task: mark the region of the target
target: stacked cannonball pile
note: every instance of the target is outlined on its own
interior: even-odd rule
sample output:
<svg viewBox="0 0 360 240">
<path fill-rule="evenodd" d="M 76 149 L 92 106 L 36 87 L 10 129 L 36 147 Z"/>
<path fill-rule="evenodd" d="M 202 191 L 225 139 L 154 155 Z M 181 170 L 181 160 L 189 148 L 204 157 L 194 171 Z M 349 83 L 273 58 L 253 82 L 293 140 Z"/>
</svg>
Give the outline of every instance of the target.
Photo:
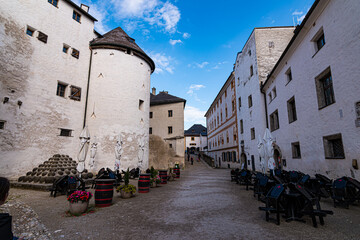
<svg viewBox="0 0 360 240">
<path fill-rule="evenodd" d="M 50 158 L 42 164 L 30 171 L 26 173 L 26 176 L 19 177 L 18 182 L 32 183 L 49 184 L 53 183 L 56 180 L 62 177 L 67 175 L 72 176 L 79 175 L 76 169 L 77 165 L 77 162 L 67 155 L 56 154 Z M 93 174 L 89 172 L 85 169 L 82 175 L 83 179 L 93 178 Z"/>
</svg>

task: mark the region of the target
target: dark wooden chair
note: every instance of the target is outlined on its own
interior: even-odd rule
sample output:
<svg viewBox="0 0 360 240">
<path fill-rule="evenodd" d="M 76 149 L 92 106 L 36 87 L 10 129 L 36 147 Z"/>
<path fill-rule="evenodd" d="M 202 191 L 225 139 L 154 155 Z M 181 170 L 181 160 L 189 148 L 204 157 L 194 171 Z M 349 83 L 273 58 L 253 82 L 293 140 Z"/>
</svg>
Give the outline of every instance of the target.
<svg viewBox="0 0 360 240">
<path fill-rule="evenodd" d="M 344 178 L 341 178 L 334 180 L 332 190 L 332 197 L 334 204 L 335 209 L 338 206 L 343 206 L 348 209 L 351 201 L 351 199 L 349 196 L 347 186 L 348 181 Z"/>
<path fill-rule="evenodd" d="M 266 221 L 269 221 L 270 217 L 270 213 L 276 213 L 276 224 L 280 226 L 280 213 L 284 213 L 286 211 L 285 210 L 282 203 L 281 202 L 281 198 L 284 191 L 284 186 L 281 184 L 277 184 L 270 190 L 266 196 L 265 202 L 266 206 L 264 207 L 259 207 L 259 210 L 265 211 L 266 213 Z"/>
<path fill-rule="evenodd" d="M 252 175 L 251 171 L 247 170 L 243 169 L 245 170 L 242 170 L 238 173 L 237 178 L 237 183 L 241 185 L 245 185 L 246 186 L 246 190 L 249 190 L 249 186 L 252 185 Z"/>
<path fill-rule="evenodd" d="M 324 226 L 324 218 L 327 214 L 331 214 L 332 216 L 333 212 L 332 211 L 324 210 L 321 209 L 319 199 L 310 192 L 306 187 L 302 186 L 299 184 L 294 184 L 294 188 L 301 194 L 301 198 L 299 200 L 300 205 L 298 210 L 298 214 L 301 215 L 307 215 L 311 217 L 312 221 L 314 227 L 317 227 L 317 222 L 316 217 L 319 217 L 320 224 Z"/>
<path fill-rule="evenodd" d="M 257 196 L 257 198 L 259 201 L 263 199 L 269 191 L 271 188 L 271 184 L 269 183 L 269 179 L 266 175 L 260 174 L 255 178 L 257 178 L 256 182 L 254 184 L 254 197 Z"/>
<path fill-rule="evenodd" d="M 51 188 L 47 189 L 50 191 L 50 196 L 55 197 L 58 193 L 62 194 L 66 194 L 67 192 L 67 183 L 68 175 L 64 176 L 55 181 L 54 182 Z"/>
</svg>

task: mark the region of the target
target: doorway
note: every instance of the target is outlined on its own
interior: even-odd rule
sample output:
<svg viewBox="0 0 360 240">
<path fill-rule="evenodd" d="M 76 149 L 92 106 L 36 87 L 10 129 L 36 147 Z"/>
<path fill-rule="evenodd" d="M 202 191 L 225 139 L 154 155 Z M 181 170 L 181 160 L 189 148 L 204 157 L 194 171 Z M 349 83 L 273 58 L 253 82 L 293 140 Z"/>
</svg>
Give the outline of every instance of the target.
<svg viewBox="0 0 360 240">
<path fill-rule="evenodd" d="M 282 169 L 282 165 L 281 154 L 278 149 L 274 149 L 274 154 L 273 156 L 276 166 L 277 169 Z"/>
<path fill-rule="evenodd" d="M 244 169 L 247 169 L 247 158 L 245 153 L 242 153 L 240 157 L 241 159 L 241 167 L 244 167 Z"/>
<path fill-rule="evenodd" d="M 252 169 L 252 171 L 255 171 L 255 160 L 254 155 L 251 155 Z"/>
</svg>

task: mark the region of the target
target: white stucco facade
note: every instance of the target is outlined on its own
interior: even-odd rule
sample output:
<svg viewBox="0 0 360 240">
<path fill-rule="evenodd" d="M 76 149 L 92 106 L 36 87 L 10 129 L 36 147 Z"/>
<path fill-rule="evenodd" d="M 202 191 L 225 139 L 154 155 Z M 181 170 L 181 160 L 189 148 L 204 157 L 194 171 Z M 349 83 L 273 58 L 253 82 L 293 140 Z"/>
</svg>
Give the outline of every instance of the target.
<svg viewBox="0 0 360 240">
<path fill-rule="evenodd" d="M 242 50 L 237 54 L 234 71 L 236 84 L 237 119 L 239 141 L 239 145 L 240 155 L 240 160 L 242 164 L 249 169 L 260 170 L 260 159 L 257 146 L 257 141 L 259 137 L 263 137 L 266 126 L 266 117 L 264 105 L 264 98 L 260 91 L 260 83 L 266 80 L 266 76 L 270 72 L 284 50 L 293 35 L 293 27 L 277 27 L 275 28 L 255 28 Z"/>
<path fill-rule="evenodd" d="M 360 161 L 360 126 L 359 122 L 360 116 L 360 87 L 359 83 L 360 67 L 358 56 L 360 49 L 359 33 L 360 29 L 359 13 L 360 9 L 360 2 L 355 0 L 345 1 L 330 1 L 326 0 L 319 2 L 307 20 L 294 41 L 271 75 L 263 90 L 268 98 L 273 88 L 277 88 L 277 96 L 271 101 L 267 100 L 268 117 L 270 122 L 270 115 L 278 110 L 279 128 L 271 132 L 276 140 L 276 144 L 280 152 L 282 161 L 286 160 L 285 170 L 298 170 L 310 174 L 320 173 L 328 175 L 332 178 L 350 176 L 359 179 L 360 173 L 352 164 Z M 321 104 L 321 99 L 324 92 L 319 91 L 319 82 L 324 74 L 330 74 L 332 79 L 332 87 L 334 100 L 325 105 Z M 339 153 L 335 156 L 329 156 L 328 149 L 332 151 L 332 147 L 327 142 L 326 137 L 332 142 L 331 135 L 342 142 L 343 154 Z M 296 114 L 296 120 L 290 119 L 288 101 L 295 98 Z M 322 48 L 318 49 L 316 42 L 323 33 L 326 41 Z M 293 143 L 299 144 L 300 156 L 293 153 Z M 289 81 L 288 77 L 290 70 L 293 78 Z M 358 110 L 355 109 L 358 103 Z"/>
<path fill-rule="evenodd" d="M 102 167 L 114 168 L 116 135 L 122 133 L 124 142 L 124 167 L 135 167 L 137 163 L 138 139 L 143 139 L 145 143 L 143 167 L 146 168 L 148 159 L 149 97 L 150 75 L 152 71 L 148 63 L 136 56 L 115 50 L 104 49 L 93 51 L 92 64 L 90 63 L 91 53 L 89 42 L 100 35 L 94 33 L 94 18 L 73 5 L 61 0 L 56 7 L 46 1 L 31 0 L 25 1 L 16 0 L 2 2 L 0 9 L 0 92 L 1 100 L 8 99 L 6 103 L 0 105 L 0 121 L 6 122 L 0 132 L 0 175 L 15 178 L 27 172 L 57 153 L 69 155 L 75 159 L 79 150 L 79 136 L 83 128 L 90 64 L 91 71 L 87 111 L 87 120 L 92 142 L 96 134 L 98 143 L 98 154 L 95 160 L 95 171 Z M 70 98 L 71 87 L 81 88 L 81 97 L 77 100 Z M 58 82 L 64 84 L 66 88 L 63 96 L 57 95 Z M 71 130 L 71 136 L 60 136 L 61 129 Z M 40 31 L 48 36 L 46 43 L 39 40 Z M 80 22 L 73 19 L 74 10 L 81 15 Z M 72 56 L 73 49 L 80 51 L 78 59 Z M 144 100 L 143 109 L 139 110 L 139 98 Z M 28 36 L 27 30 L 33 31 L 33 36 Z M 95 108 L 96 118 L 90 117 Z M 68 48 L 67 52 L 63 52 L 64 45 Z M 99 79 L 100 72 L 104 77 Z"/>
<path fill-rule="evenodd" d="M 221 168 L 226 168 L 230 167 L 232 168 L 240 166 L 239 153 L 237 117 L 237 109 L 235 83 L 235 75 L 233 71 L 224 84 L 205 115 L 207 123 L 208 135 L 208 155 L 214 159 L 215 166 Z"/>
</svg>

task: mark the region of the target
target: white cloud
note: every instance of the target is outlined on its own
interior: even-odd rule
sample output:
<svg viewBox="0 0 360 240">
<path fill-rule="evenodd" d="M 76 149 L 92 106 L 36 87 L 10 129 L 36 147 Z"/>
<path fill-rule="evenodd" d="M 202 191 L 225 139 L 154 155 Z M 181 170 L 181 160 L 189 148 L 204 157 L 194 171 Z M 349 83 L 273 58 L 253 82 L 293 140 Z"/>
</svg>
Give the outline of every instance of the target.
<svg viewBox="0 0 360 240">
<path fill-rule="evenodd" d="M 191 106 L 186 106 L 184 111 L 184 115 L 185 129 L 191 128 L 190 127 L 194 124 L 201 124 L 205 126 L 206 126 L 206 119 L 204 116 L 206 112 L 207 111 L 202 111 L 199 109 L 195 107 Z"/>
<path fill-rule="evenodd" d="M 207 61 L 200 63 L 194 63 L 196 67 L 201 68 L 201 69 L 205 67 L 205 66 L 209 64 L 209 62 L 205 62 Z"/>
<path fill-rule="evenodd" d="M 184 34 L 183 32 L 183 38 L 186 39 L 190 38 L 192 36 L 190 34 L 185 32 Z"/>
<path fill-rule="evenodd" d="M 294 15 L 302 15 L 303 13 L 303 11 L 300 11 L 296 10 L 291 14 Z"/>
<path fill-rule="evenodd" d="M 159 0 L 111 0 L 112 3 L 117 14 L 117 17 L 121 19 L 140 19 L 145 21 L 151 25 L 154 25 L 164 29 L 166 32 L 173 33 L 176 31 L 177 23 L 179 22 L 181 14 L 178 8 L 174 5 L 168 1 L 164 2 Z"/>
<path fill-rule="evenodd" d="M 193 94 L 194 92 L 194 90 L 200 90 L 201 88 L 205 88 L 205 86 L 200 84 L 192 84 L 189 88 L 188 92 L 186 93 L 189 94 Z"/>
<path fill-rule="evenodd" d="M 219 62 L 212 68 L 215 69 L 219 69 L 222 67 L 220 66 L 227 63 L 227 61 L 222 61 L 224 62 Z"/>
<path fill-rule="evenodd" d="M 171 65 L 171 62 L 175 61 L 174 60 L 173 58 L 162 53 L 150 53 L 150 56 L 155 63 L 156 67 L 155 69 L 155 73 L 159 74 L 160 73 L 164 73 L 162 72 L 166 71 L 171 74 L 173 74 L 174 70 L 174 66 Z"/>
<path fill-rule="evenodd" d="M 180 44 L 183 43 L 181 40 L 175 40 L 171 39 L 170 38 L 169 43 L 174 46 L 175 45 L 178 43 Z"/>
</svg>

